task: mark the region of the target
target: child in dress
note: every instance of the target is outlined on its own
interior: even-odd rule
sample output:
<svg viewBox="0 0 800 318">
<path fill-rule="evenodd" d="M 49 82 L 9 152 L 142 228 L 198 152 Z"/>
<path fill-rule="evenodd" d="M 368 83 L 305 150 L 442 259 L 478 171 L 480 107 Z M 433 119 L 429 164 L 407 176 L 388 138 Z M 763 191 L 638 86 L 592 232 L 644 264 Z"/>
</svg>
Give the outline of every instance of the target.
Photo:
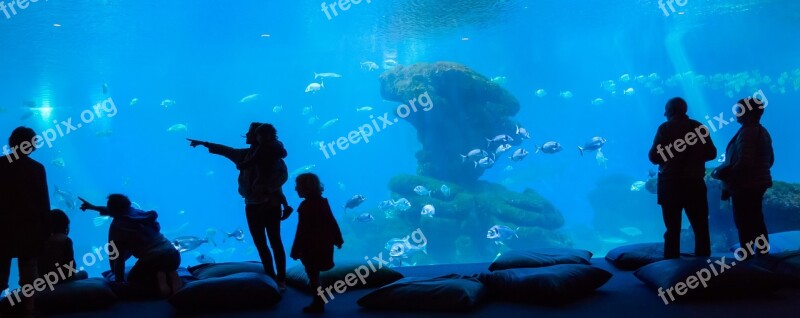
<svg viewBox="0 0 800 318">
<path fill-rule="evenodd" d="M 301 261 L 309 278 L 309 287 L 315 291 L 311 305 L 303 308 L 303 312 L 310 313 L 323 313 L 325 301 L 316 292 L 322 288 L 320 282 L 320 272 L 329 270 L 334 267 L 333 256 L 333 246 L 337 246 L 340 250 L 344 242 L 339 227 L 334 217 L 327 199 L 322 197 L 323 187 L 318 177 L 311 173 L 303 173 L 296 178 L 296 190 L 300 198 L 304 199 L 298 208 L 298 224 L 294 242 L 290 255 L 293 259 Z"/>
</svg>

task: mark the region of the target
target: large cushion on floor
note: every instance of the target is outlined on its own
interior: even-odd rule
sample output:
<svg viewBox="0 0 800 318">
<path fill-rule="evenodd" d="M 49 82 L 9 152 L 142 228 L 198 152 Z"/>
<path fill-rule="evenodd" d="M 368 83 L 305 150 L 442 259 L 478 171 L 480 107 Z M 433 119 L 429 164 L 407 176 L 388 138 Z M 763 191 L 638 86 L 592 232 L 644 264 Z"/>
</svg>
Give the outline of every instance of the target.
<svg viewBox="0 0 800 318">
<path fill-rule="evenodd" d="M 346 281 L 348 275 L 355 276 L 360 272 L 365 278 L 363 284 L 359 279 L 359 283 L 352 287 L 348 287 L 348 290 L 354 289 L 371 288 L 380 287 L 402 279 L 403 275 L 385 265 L 379 266 L 378 261 L 373 261 L 371 268 L 368 261 L 343 261 L 337 263 L 333 269 L 321 273 L 320 278 L 322 287 L 332 286 L 338 281 Z M 309 279 L 302 264 L 292 267 L 287 270 L 287 284 L 295 288 L 308 292 Z M 371 270 L 375 267 L 375 271 Z"/>
<path fill-rule="evenodd" d="M 487 287 L 491 296 L 496 299 L 528 303 L 542 303 L 565 302 L 571 301 L 589 294 L 606 283 L 613 275 L 602 269 L 588 265 L 580 264 L 560 264 L 546 267 L 532 268 L 522 268 L 499 270 L 486 274 L 479 274 L 479 278 Z"/>
<path fill-rule="evenodd" d="M 486 293 L 484 285 L 476 278 L 457 275 L 449 275 L 435 278 L 426 278 L 412 277 L 404 278 L 369 293 L 361 298 L 357 302 L 360 306 L 372 309 L 412 311 L 468 311 L 474 309 L 485 297 Z"/>
<path fill-rule="evenodd" d="M 147 300 L 161 298 L 160 293 L 158 290 L 150 286 L 145 286 L 141 284 L 131 283 L 129 282 L 125 284 L 110 284 L 110 287 L 120 300 Z M 186 268 L 178 268 L 177 271 L 178 275 L 184 284 L 197 280 Z M 115 282 L 116 278 L 112 271 L 106 271 L 101 274 L 108 282 Z M 130 271 L 131 267 L 126 267 L 125 276 L 127 277 Z"/>
<path fill-rule="evenodd" d="M 62 313 L 69 312 L 90 311 L 102 309 L 109 307 L 117 301 L 117 298 L 105 280 L 101 278 L 88 278 L 90 279 L 71 281 L 57 284 L 52 292 L 48 289 L 34 294 L 37 310 L 48 313 Z M 7 311 L 9 305 L 7 297 L 1 301 L 0 307 L 6 307 L 3 311 Z"/>
<path fill-rule="evenodd" d="M 768 235 L 769 241 L 769 253 L 782 253 L 787 252 L 800 251 L 800 231 L 789 231 L 785 232 L 773 233 Z M 764 244 L 762 241 L 757 239 L 751 246 L 756 254 L 756 247 L 759 244 Z M 740 247 L 740 244 L 735 244 L 730 249 L 731 253 L 735 251 Z M 751 251 L 745 247 L 748 254 Z"/>
<path fill-rule="evenodd" d="M 529 268 L 542 267 L 560 264 L 589 264 L 592 257 L 592 253 L 588 251 L 568 248 L 534 248 L 536 249 L 514 250 L 502 254 L 490 265 L 489 270 L 491 271 L 515 268 Z"/>
<path fill-rule="evenodd" d="M 185 312 L 203 312 L 226 311 L 267 308 L 277 303 L 282 297 L 274 280 L 264 274 L 248 273 L 241 273 L 217 278 L 208 278 L 190 282 L 168 300 L 177 310 Z"/>
<path fill-rule="evenodd" d="M 789 282 L 795 287 L 800 287 L 800 251 L 789 251 L 791 252 L 775 253 L 770 253 L 770 255 L 762 256 L 755 258 L 759 265 L 781 275 L 784 275 Z"/>
<path fill-rule="evenodd" d="M 608 252 L 605 259 L 616 267 L 622 270 L 635 270 L 643 266 L 659 261 L 664 260 L 664 243 L 641 243 L 639 244 L 634 244 L 617 247 Z M 692 256 L 688 253 L 680 253 L 684 256 Z"/>
<path fill-rule="evenodd" d="M 667 294 L 661 299 L 668 303 L 678 301 L 696 299 L 709 299 L 765 295 L 787 286 L 788 282 L 779 275 L 758 265 L 757 261 L 748 261 L 740 262 L 735 259 L 724 257 L 676 259 L 665 260 L 647 265 L 637 270 L 634 275 L 656 292 L 661 288 L 666 293 L 668 289 L 672 289 L 672 298 Z M 705 284 L 701 283 L 700 279 L 704 280 Z"/>
<path fill-rule="evenodd" d="M 227 263 L 203 264 L 196 266 L 192 266 L 188 268 L 189 272 L 198 279 L 216 278 L 228 276 L 233 274 L 244 273 L 248 273 L 265 274 L 265 273 L 262 263 L 258 262 L 231 262 Z"/>
</svg>

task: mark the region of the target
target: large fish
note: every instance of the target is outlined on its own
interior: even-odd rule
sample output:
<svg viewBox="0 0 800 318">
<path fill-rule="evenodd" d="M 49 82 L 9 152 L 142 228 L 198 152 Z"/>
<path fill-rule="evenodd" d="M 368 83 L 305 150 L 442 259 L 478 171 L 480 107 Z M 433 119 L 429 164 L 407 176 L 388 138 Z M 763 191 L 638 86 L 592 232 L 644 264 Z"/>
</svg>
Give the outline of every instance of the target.
<svg viewBox="0 0 800 318">
<path fill-rule="evenodd" d="M 594 137 L 583 146 L 579 146 L 578 148 L 580 152 L 581 156 L 583 156 L 583 152 L 586 151 L 595 151 L 600 149 L 604 146 L 607 141 L 605 138 L 599 137 Z"/>
</svg>

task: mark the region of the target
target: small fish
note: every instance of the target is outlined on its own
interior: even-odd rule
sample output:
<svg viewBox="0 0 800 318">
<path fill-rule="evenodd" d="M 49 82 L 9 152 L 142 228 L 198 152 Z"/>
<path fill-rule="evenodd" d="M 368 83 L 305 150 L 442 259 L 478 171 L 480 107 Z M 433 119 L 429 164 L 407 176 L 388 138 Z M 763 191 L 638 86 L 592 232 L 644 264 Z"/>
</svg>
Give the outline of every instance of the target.
<svg viewBox="0 0 800 318">
<path fill-rule="evenodd" d="M 238 228 L 232 232 L 228 233 L 227 232 L 225 236 L 223 239 L 223 244 L 227 238 L 232 238 L 240 242 L 243 242 L 245 237 L 244 234 L 243 230 L 240 228 Z"/>
<path fill-rule="evenodd" d="M 337 118 L 333 118 L 335 119 L 332 119 L 323 124 L 319 129 L 319 130 L 323 130 L 330 127 L 339 121 L 339 119 Z"/>
<path fill-rule="evenodd" d="M 108 93 L 109 88 L 107 83 L 103 83 L 102 86 L 102 91 L 104 95 L 107 95 Z"/>
<path fill-rule="evenodd" d="M 162 101 L 160 105 L 165 108 L 173 107 L 177 104 L 175 101 L 168 99 L 166 99 Z"/>
<path fill-rule="evenodd" d="M 440 192 L 445 198 L 450 197 L 451 193 L 451 188 L 446 185 L 442 185 L 440 188 Z"/>
<path fill-rule="evenodd" d="M 497 154 L 503 153 L 504 152 L 512 148 L 513 147 L 509 144 L 505 144 L 498 146 L 498 147 L 495 152 Z"/>
<path fill-rule="evenodd" d="M 307 120 L 307 124 L 309 125 L 313 125 L 317 123 L 320 119 L 318 116 L 312 116 L 314 117 L 309 117 Z"/>
<path fill-rule="evenodd" d="M 345 214 L 347 209 L 351 209 L 351 210 L 361 205 L 366 199 L 364 196 L 360 195 L 355 195 L 350 199 L 348 200 L 344 206 L 345 212 Z"/>
<path fill-rule="evenodd" d="M 594 137 L 583 146 L 579 146 L 578 148 L 580 152 L 581 156 L 583 156 L 583 152 L 586 151 L 593 151 L 601 149 L 605 144 L 608 141 L 604 138 L 600 137 Z"/>
<path fill-rule="evenodd" d="M 420 216 L 432 218 L 435 216 L 435 207 L 432 205 L 429 204 L 424 206 L 423 207 L 420 213 L 422 215 Z"/>
<path fill-rule="evenodd" d="M 509 172 L 514 170 L 514 167 L 510 165 L 507 165 L 504 169 L 504 171 Z"/>
<path fill-rule="evenodd" d="M 643 83 L 645 80 L 645 76 L 643 75 L 639 75 L 635 76 L 634 80 L 639 83 Z"/>
<path fill-rule="evenodd" d="M 571 99 L 573 97 L 573 93 L 570 91 L 561 91 L 559 95 L 564 99 Z"/>
<path fill-rule="evenodd" d="M 186 211 L 184 210 L 179 210 L 177 214 L 181 216 L 185 215 L 186 213 Z"/>
<path fill-rule="evenodd" d="M 129 105 L 133 107 L 134 106 L 138 104 L 139 100 L 138 98 L 134 98 L 130 101 Z"/>
<path fill-rule="evenodd" d="M 383 211 L 383 210 L 387 210 L 395 208 L 395 202 L 390 199 L 390 200 L 381 201 L 379 204 L 378 208 Z"/>
<path fill-rule="evenodd" d="M 389 69 L 396 67 L 398 64 L 398 62 L 392 59 L 385 59 L 383 63 L 383 68 L 388 70 Z"/>
<path fill-rule="evenodd" d="M 324 83 L 312 83 L 308 85 L 305 90 L 306 93 L 315 93 L 319 91 L 324 88 Z"/>
<path fill-rule="evenodd" d="M 544 89 L 538 89 L 537 91 L 536 89 L 535 95 L 540 98 L 546 97 L 547 93 Z"/>
<path fill-rule="evenodd" d="M 627 89 L 623 91 L 623 94 L 627 96 L 631 96 L 635 95 L 635 90 L 632 88 L 627 88 Z"/>
<path fill-rule="evenodd" d="M 370 61 L 364 61 L 366 62 L 361 62 L 360 65 L 361 69 L 365 69 L 369 71 L 379 70 L 379 66 L 374 62 Z"/>
<path fill-rule="evenodd" d="M 597 98 L 591 101 L 592 106 L 593 105 L 596 106 L 600 106 L 604 104 L 606 102 L 601 98 Z"/>
<path fill-rule="evenodd" d="M 492 167 L 495 163 L 495 160 L 491 158 L 487 157 L 485 157 L 475 162 L 475 168 L 480 167 L 484 169 L 488 169 Z"/>
<path fill-rule="evenodd" d="M 513 161 L 520 161 L 524 159 L 529 153 L 527 150 L 521 148 L 519 149 L 518 149 L 513 153 L 511 157 L 508 157 Z"/>
<path fill-rule="evenodd" d="M 504 245 L 504 242 L 513 238 L 518 238 L 517 231 L 519 231 L 519 227 L 516 230 L 504 225 L 496 225 L 491 227 L 487 232 L 486 238 L 491 240 L 497 245 Z"/>
<path fill-rule="evenodd" d="M 310 106 L 305 106 L 302 110 L 302 115 L 305 116 L 309 114 L 313 111 L 313 106 L 308 105 Z"/>
<path fill-rule="evenodd" d="M 659 75 L 656 73 L 652 73 L 648 75 L 648 80 L 652 81 L 656 81 L 660 79 Z"/>
<path fill-rule="evenodd" d="M 397 258 L 408 258 L 420 253 L 427 254 L 427 244 L 421 246 L 417 245 L 413 245 L 409 243 L 407 236 L 404 240 L 394 243 L 389 250 L 389 256 Z"/>
<path fill-rule="evenodd" d="M 343 77 L 339 74 L 335 73 L 324 72 L 326 73 L 316 73 L 315 71 L 314 75 L 314 79 L 323 78 L 339 78 Z"/>
<path fill-rule="evenodd" d="M 431 194 L 431 190 L 430 190 L 425 187 L 421 185 L 418 185 L 412 190 L 416 193 L 421 196 L 430 196 Z"/>
<path fill-rule="evenodd" d="M 537 148 L 535 152 L 536 153 L 542 152 L 546 154 L 554 154 L 559 152 L 563 149 L 560 143 L 554 141 L 550 141 L 545 143 L 542 147 L 537 147 Z"/>
<path fill-rule="evenodd" d="M 503 134 L 495 136 L 492 140 L 487 138 L 486 139 L 488 143 L 487 147 L 492 147 L 490 146 L 494 143 L 507 143 L 515 141 L 512 137 L 504 134 Z"/>
<path fill-rule="evenodd" d="M 634 192 L 638 192 L 642 190 L 646 186 L 646 182 L 642 181 L 637 181 L 633 183 L 630 188 L 630 191 Z"/>
<path fill-rule="evenodd" d="M 462 159 L 462 163 L 467 159 L 469 159 L 473 161 L 477 159 L 486 157 L 488 154 L 487 152 L 481 149 L 473 149 L 466 154 L 468 155 L 461 155 Z"/>
<path fill-rule="evenodd" d="M 368 223 L 373 221 L 376 219 L 369 213 L 363 213 L 353 219 L 353 221 L 355 221 L 363 223 Z"/>
<path fill-rule="evenodd" d="M 59 202 L 63 203 L 67 211 L 71 211 L 78 210 L 81 205 L 81 202 L 78 197 L 67 191 L 61 189 L 57 186 L 54 186 L 54 194 L 56 198 L 57 198 Z"/>
<path fill-rule="evenodd" d="M 615 81 L 611 80 L 609 80 L 607 81 L 601 82 L 600 87 L 609 92 L 614 92 L 616 89 L 616 85 Z"/>
<path fill-rule="evenodd" d="M 504 76 L 499 76 L 495 77 L 492 77 L 490 81 L 494 83 L 499 85 L 503 85 L 506 84 L 507 80 L 508 79 Z"/>
<path fill-rule="evenodd" d="M 516 135 L 520 137 L 521 140 L 528 139 L 530 139 L 530 134 L 525 128 L 521 127 L 518 126 L 520 125 L 516 125 Z"/>
<path fill-rule="evenodd" d="M 295 177 L 302 173 L 308 172 L 315 168 L 315 164 L 308 164 L 310 165 L 303 166 L 292 171 L 290 174 L 291 177 Z"/>
<path fill-rule="evenodd" d="M 204 244 L 209 243 L 216 247 L 216 245 L 213 241 L 213 232 L 209 231 L 208 236 L 204 239 L 199 238 L 195 236 L 183 236 L 176 238 L 172 241 L 173 246 L 181 253 L 193 250 Z"/>
<path fill-rule="evenodd" d="M 196 257 L 197 262 L 201 264 L 215 264 L 216 262 L 214 259 L 204 254 L 200 254 L 200 255 Z"/>
<path fill-rule="evenodd" d="M 274 114 L 275 113 L 279 113 L 283 111 L 283 106 L 281 105 L 275 105 L 272 110 Z"/>
<path fill-rule="evenodd" d="M 726 162 L 726 154 L 723 153 L 717 160 L 717 162 L 722 163 Z"/>
<path fill-rule="evenodd" d="M 627 73 L 620 76 L 620 81 L 623 82 L 629 82 L 631 80 L 631 76 Z"/>
<path fill-rule="evenodd" d="M 93 219 L 93 225 L 96 227 L 100 227 L 106 224 L 111 218 L 108 216 L 98 216 Z"/>
<path fill-rule="evenodd" d="M 410 209 L 411 205 L 410 201 L 405 198 L 401 198 L 401 199 L 394 201 L 394 202 L 393 206 L 400 211 L 404 212 Z"/>
<path fill-rule="evenodd" d="M 634 237 L 642 235 L 643 233 L 641 230 L 635 227 L 623 227 L 625 228 L 620 228 L 619 230 L 627 235 Z"/>
<path fill-rule="evenodd" d="M 260 94 L 256 93 L 254 94 L 248 95 L 244 97 L 240 100 L 240 103 L 247 103 L 256 101 L 260 98 Z"/>
<path fill-rule="evenodd" d="M 368 112 L 373 110 L 373 107 L 369 106 L 362 106 L 364 107 L 357 108 L 356 111 L 359 112 Z"/>
<path fill-rule="evenodd" d="M 187 132 L 188 130 L 188 125 L 186 124 L 175 124 L 167 129 L 168 132 L 174 133 L 183 132 Z"/>
<path fill-rule="evenodd" d="M 59 157 L 51 161 L 51 165 L 52 164 L 57 167 L 62 168 L 64 168 L 66 165 L 65 161 L 63 158 Z"/>
</svg>

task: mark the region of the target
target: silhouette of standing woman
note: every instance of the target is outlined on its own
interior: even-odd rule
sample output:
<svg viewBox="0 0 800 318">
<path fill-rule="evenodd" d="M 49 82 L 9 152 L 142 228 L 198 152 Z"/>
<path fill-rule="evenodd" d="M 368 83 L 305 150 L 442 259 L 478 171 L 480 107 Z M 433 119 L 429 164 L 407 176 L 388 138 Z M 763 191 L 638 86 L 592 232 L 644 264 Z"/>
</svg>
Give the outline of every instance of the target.
<svg viewBox="0 0 800 318">
<path fill-rule="evenodd" d="M 285 290 L 286 255 L 280 234 L 280 222 L 288 217 L 293 210 L 287 203 L 280 187 L 275 185 L 277 178 L 270 174 L 285 172 L 275 167 L 288 155 L 282 143 L 277 140 L 277 133 L 272 125 L 253 122 L 246 135 L 246 142 L 251 147 L 238 149 L 218 144 L 189 139 L 191 147 L 204 146 L 213 154 L 224 156 L 233 162 L 240 171 L 238 179 L 239 185 L 239 192 L 245 199 L 248 226 L 262 262 L 266 274 L 275 279 L 281 290 Z M 273 267 L 273 257 L 269 249 L 271 245 L 274 256 L 275 267 Z M 269 237 L 270 246 L 266 244 Z M 281 205 L 285 207 L 281 212 Z"/>
</svg>

